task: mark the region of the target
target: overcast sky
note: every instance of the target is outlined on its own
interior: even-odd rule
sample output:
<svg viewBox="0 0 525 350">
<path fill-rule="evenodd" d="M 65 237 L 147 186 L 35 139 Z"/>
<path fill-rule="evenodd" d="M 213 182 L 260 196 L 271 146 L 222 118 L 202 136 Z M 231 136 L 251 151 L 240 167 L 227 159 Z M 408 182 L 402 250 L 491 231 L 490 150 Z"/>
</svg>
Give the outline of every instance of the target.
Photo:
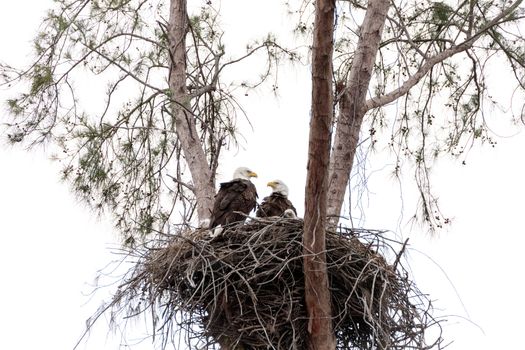
<svg viewBox="0 0 525 350">
<path fill-rule="evenodd" d="M 366 199 L 363 204 L 366 212 L 359 222 L 369 228 L 392 229 L 403 237 L 410 237 L 412 247 L 408 256 L 417 286 L 432 297 L 438 315 L 448 316 L 444 328 L 446 341 L 454 341 L 448 349 L 513 349 L 523 347 L 521 315 L 525 313 L 523 247 L 525 232 L 523 224 L 525 189 L 525 135 L 516 128 L 513 132 L 495 127 L 498 133 L 509 137 L 499 138 L 497 147 L 480 147 L 470 153 L 465 167 L 454 161 L 441 161 L 434 169 L 434 184 L 445 212 L 454 217 L 453 225 L 437 237 L 428 237 L 420 228 L 407 225 L 405 220 L 410 216 L 411 190 L 404 188 L 402 201 L 398 185 L 383 168 L 381 155 L 372 158 Z M 7 146 L 2 142 L 0 149 L 0 210 L 2 242 L 0 246 L 0 274 L 2 281 L 0 291 L 0 349 L 71 349 L 83 332 L 85 321 L 107 296 L 108 290 L 89 296 L 97 271 L 116 258 L 111 249 L 116 247 L 116 234 L 107 220 L 97 217 L 71 194 L 67 185 L 59 182 L 59 165 L 50 162 L 44 150 L 28 152 Z M 280 97 L 276 99 L 265 91 L 251 94 L 242 102 L 250 115 L 254 129 L 245 128 L 243 146 L 223 161 L 220 180 L 228 179 L 237 165 L 248 165 L 261 175 L 256 183 L 261 197 L 267 194 L 266 182 L 278 177 L 290 184 L 292 200 L 302 213 L 306 154 L 307 127 L 309 118 L 309 76 L 297 68 L 280 86 Z M 20 0 L 0 3 L 0 59 L 16 64 L 27 60 L 30 44 L 40 20 L 51 1 L 37 0 Z M 236 1 L 225 7 L 224 22 L 229 30 L 249 36 L 248 28 L 261 26 L 273 13 L 266 0 Z M 103 320 L 80 349 L 117 349 L 121 339 L 107 334 Z M 293 139 L 267 148 L 267 140 L 280 140 L 291 134 Z M 285 17 L 274 16 L 275 25 L 285 23 Z M 131 347 L 131 349 L 150 348 L 149 343 Z M 255 19 L 245 15 L 249 10 L 258 13 Z"/>
</svg>

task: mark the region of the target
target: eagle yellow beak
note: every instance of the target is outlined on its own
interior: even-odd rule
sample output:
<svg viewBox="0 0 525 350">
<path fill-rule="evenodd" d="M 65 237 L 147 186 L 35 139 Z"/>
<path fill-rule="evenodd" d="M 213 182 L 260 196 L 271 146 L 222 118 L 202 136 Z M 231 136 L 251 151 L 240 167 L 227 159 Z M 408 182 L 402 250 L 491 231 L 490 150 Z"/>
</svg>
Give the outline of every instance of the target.
<svg viewBox="0 0 525 350">
<path fill-rule="evenodd" d="M 272 182 L 268 182 L 267 185 L 267 186 L 272 188 L 272 190 L 275 186 L 276 185 L 275 182 L 271 181 Z"/>
<path fill-rule="evenodd" d="M 249 171 L 248 174 L 249 177 L 253 177 L 257 178 L 258 176 L 255 172 L 251 171 Z"/>
</svg>

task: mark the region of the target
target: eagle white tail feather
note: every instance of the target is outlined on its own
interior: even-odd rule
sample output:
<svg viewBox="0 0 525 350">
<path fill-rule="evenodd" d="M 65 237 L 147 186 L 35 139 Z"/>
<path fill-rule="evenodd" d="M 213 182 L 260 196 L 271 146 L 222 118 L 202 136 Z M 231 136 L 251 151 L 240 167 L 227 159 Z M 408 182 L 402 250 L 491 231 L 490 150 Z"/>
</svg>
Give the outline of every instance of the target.
<svg viewBox="0 0 525 350">
<path fill-rule="evenodd" d="M 220 225 L 211 230 L 210 231 L 209 236 L 212 238 L 218 237 L 223 231 L 224 230 Z"/>
</svg>

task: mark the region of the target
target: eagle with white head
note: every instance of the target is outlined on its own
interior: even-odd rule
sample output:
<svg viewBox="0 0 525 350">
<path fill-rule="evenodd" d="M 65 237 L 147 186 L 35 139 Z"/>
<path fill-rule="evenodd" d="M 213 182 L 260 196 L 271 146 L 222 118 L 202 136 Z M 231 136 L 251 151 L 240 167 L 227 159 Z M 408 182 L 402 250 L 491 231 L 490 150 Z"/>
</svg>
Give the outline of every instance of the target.
<svg viewBox="0 0 525 350">
<path fill-rule="evenodd" d="M 287 186 L 283 181 L 279 180 L 273 180 L 275 181 L 268 182 L 267 186 L 271 187 L 272 191 L 271 195 L 264 198 L 262 203 L 260 204 L 256 214 L 257 217 L 262 217 L 281 216 L 290 217 L 294 218 L 297 217 L 297 213 L 296 209 L 288 198 L 289 190 Z"/>
<path fill-rule="evenodd" d="M 240 167 L 235 170 L 232 181 L 221 183 L 218 193 L 216 194 L 210 222 L 210 228 L 227 225 L 235 222 L 244 221 L 246 216 L 256 207 L 257 193 L 256 188 L 250 180 L 253 177 L 257 177 L 256 173 L 246 167 Z"/>
</svg>

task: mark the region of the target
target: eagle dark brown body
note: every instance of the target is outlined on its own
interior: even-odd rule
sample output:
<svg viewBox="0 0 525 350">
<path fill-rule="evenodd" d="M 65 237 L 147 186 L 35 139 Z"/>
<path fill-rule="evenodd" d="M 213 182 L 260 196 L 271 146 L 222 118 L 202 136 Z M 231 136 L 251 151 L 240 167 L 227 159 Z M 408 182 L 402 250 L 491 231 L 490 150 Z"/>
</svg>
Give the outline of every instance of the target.
<svg viewBox="0 0 525 350">
<path fill-rule="evenodd" d="M 215 197 L 214 205 L 210 222 L 210 229 L 219 225 L 224 226 L 235 222 L 244 221 L 246 216 L 240 213 L 248 214 L 256 207 L 257 193 L 256 188 L 251 181 L 237 178 L 231 181 L 222 183 L 220 184 L 220 188 Z"/>
<path fill-rule="evenodd" d="M 256 214 L 257 217 L 282 216 L 287 209 L 291 209 L 297 217 L 297 213 L 296 209 L 288 198 L 284 195 L 278 192 L 274 192 L 269 196 L 264 198 L 262 203 L 260 204 Z"/>
</svg>

